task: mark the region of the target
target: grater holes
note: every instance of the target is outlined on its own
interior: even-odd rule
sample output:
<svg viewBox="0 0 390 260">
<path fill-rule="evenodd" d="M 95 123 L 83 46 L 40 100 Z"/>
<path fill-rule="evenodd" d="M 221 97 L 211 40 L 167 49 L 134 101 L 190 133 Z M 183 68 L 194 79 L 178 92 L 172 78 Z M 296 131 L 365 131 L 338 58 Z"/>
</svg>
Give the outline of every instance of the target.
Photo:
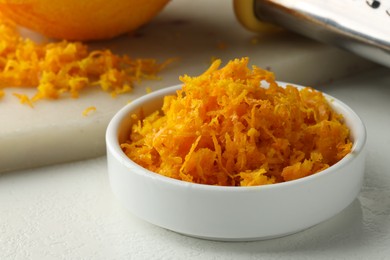
<svg viewBox="0 0 390 260">
<path fill-rule="evenodd" d="M 371 7 L 375 9 L 379 8 L 380 4 L 381 4 L 379 0 L 367 0 L 366 3 Z"/>
</svg>

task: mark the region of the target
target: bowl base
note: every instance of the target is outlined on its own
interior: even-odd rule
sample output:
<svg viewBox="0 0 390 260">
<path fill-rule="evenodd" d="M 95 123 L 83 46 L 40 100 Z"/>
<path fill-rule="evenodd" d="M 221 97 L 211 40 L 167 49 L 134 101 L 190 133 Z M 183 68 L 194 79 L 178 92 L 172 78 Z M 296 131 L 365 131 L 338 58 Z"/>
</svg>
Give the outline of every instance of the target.
<svg viewBox="0 0 390 260">
<path fill-rule="evenodd" d="M 216 237 L 202 236 L 193 234 L 189 234 L 175 231 L 169 230 L 175 233 L 186 236 L 199 239 L 212 241 L 225 242 L 252 242 L 256 241 L 269 240 L 283 237 L 295 234 L 310 228 L 309 226 L 308 228 L 306 228 L 290 232 L 276 235 L 265 236 L 253 237 L 242 237 L 238 238 L 232 237 Z"/>
</svg>

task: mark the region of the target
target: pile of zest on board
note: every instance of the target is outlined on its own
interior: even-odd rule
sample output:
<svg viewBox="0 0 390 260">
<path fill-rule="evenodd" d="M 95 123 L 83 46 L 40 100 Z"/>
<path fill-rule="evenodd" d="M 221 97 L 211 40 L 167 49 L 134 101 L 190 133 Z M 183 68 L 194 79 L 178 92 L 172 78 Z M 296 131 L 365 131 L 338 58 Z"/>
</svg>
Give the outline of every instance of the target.
<svg viewBox="0 0 390 260">
<path fill-rule="evenodd" d="M 22 102 L 31 106 L 36 101 L 42 99 L 56 99 L 65 94 L 77 99 L 81 90 L 88 87 L 99 86 L 113 96 L 131 91 L 134 83 L 144 79 L 157 79 L 156 74 L 164 68 L 171 60 L 161 63 L 153 59 L 132 59 L 126 55 L 122 56 L 115 55 L 109 49 L 89 51 L 87 45 L 80 42 L 70 42 L 64 41 L 39 44 L 29 39 L 22 38 L 15 24 L 2 18 L 0 12 L 0 99 L 4 94 L 3 88 L 10 87 L 19 87 L 36 88 L 36 94 L 31 97 L 18 93 L 13 94 Z"/>
<path fill-rule="evenodd" d="M 128 141 L 120 145 L 128 157 L 140 165 L 152 171 L 172 178 L 195 183 L 228 186 L 251 186 L 284 182 L 304 177 L 323 170 L 336 163 L 351 151 L 352 143 L 349 137 L 350 131 L 343 122 L 342 116 L 333 111 L 322 93 L 310 88 L 298 89 L 292 86 L 279 87 L 272 73 L 257 67 L 248 68 L 248 58 L 232 60 L 224 67 L 219 69 L 221 61 L 217 59 L 205 73 L 197 77 L 182 76 L 183 87 L 174 95 L 165 97 L 161 113 L 157 111 L 133 125 Z"/>
</svg>

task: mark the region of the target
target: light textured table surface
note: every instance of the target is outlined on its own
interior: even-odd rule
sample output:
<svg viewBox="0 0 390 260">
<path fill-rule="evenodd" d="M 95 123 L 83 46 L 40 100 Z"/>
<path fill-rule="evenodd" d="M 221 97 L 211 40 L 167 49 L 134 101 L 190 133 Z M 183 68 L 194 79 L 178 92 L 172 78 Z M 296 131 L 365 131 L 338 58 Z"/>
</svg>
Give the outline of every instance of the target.
<svg viewBox="0 0 390 260">
<path fill-rule="evenodd" d="M 361 193 L 353 203 L 338 215 L 323 223 L 299 233 L 276 239 L 252 242 L 237 242 L 231 243 L 202 240 L 181 235 L 149 224 L 129 214 L 113 196 L 110 190 L 105 157 L 54 166 L 0 174 L 0 259 L 261 259 L 389 259 L 390 253 L 390 171 L 388 166 L 390 158 L 390 69 L 377 69 L 361 75 L 328 84 L 320 89 L 346 102 L 362 117 L 368 129 L 368 153 L 365 182 Z"/>
<path fill-rule="evenodd" d="M 148 224 L 127 212 L 113 196 L 109 186 L 106 161 L 105 157 L 20 171 L 0 173 L 0 260 L 51 259 L 253 259 L 390 259 L 390 171 L 387 166 L 390 159 L 390 69 L 381 68 L 323 86 L 320 89 L 346 102 L 363 118 L 368 130 L 368 156 L 364 186 L 358 198 L 347 208 L 332 219 L 299 233 L 272 240 L 233 243 L 209 241 L 188 237 Z M 144 29 L 144 35 L 131 45 L 143 55 L 160 53 L 164 58 L 180 54 L 182 59 L 180 65 L 171 69 L 163 79 L 150 86 L 157 88 L 177 82 L 177 76 L 187 72 L 193 76 L 207 68 L 211 56 L 222 57 L 224 62 L 235 57 L 249 56 L 254 64 L 271 66 L 279 80 L 291 80 L 298 84 L 328 80 L 330 75 L 334 78 L 353 71 L 361 65 L 360 58 L 351 68 L 348 64 L 356 58 L 335 48 L 321 45 L 290 34 L 288 38 L 259 38 L 260 42 L 254 45 L 250 42 L 257 37 L 238 26 L 233 15 L 230 1 L 181 1 L 171 3 L 166 11 L 151 26 Z M 1 128 L 11 125 L 6 116 L 22 122 L 31 122 L 30 111 L 22 117 L 17 117 L 6 111 L 16 111 L 3 100 Z M 101 127 L 94 134 L 103 133 L 105 125 L 90 117 L 94 124 L 90 129 Z M 12 153 L 3 146 L 0 161 L 8 161 Z M 31 162 L 20 160 L 19 167 L 43 164 L 30 158 Z M 101 103 L 98 111 L 115 110 L 114 106 Z M 148 37 L 153 32 L 163 39 L 157 45 L 154 38 Z M 217 43 L 226 43 L 226 48 L 217 48 Z M 47 151 L 34 147 L 34 152 L 41 153 Z M 41 104 L 36 110 L 46 107 Z M 23 135 L 27 140 L 32 135 Z M 19 108 L 19 104 L 11 103 Z"/>
</svg>

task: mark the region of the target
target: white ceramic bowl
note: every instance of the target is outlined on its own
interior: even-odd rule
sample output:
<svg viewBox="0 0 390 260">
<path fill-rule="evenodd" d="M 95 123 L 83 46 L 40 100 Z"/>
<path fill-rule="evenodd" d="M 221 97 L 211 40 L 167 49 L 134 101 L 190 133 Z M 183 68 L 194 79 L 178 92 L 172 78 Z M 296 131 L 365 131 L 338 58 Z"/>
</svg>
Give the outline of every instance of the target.
<svg viewBox="0 0 390 260">
<path fill-rule="evenodd" d="M 108 168 L 110 182 L 113 192 L 129 211 L 140 218 L 155 225 L 180 233 L 196 237 L 215 240 L 236 241 L 264 239 L 277 237 L 300 231 L 327 220 L 347 207 L 357 196 L 361 188 L 364 174 L 366 131 L 363 123 L 353 110 L 339 100 L 326 95 L 335 110 L 344 115 L 346 123 L 351 130 L 351 135 L 354 142 L 352 152 L 336 164 L 323 171 L 304 178 L 288 182 L 264 186 L 244 187 L 230 187 L 195 184 L 169 178 L 152 172 L 141 167 L 129 159 L 120 148 L 120 143 L 126 140 L 132 124 L 129 114 L 138 113 L 142 109 L 146 115 L 161 108 L 164 95 L 173 95 L 180 86 L 173 86 L 144 96 L 129 104 L 122 109 L 114 116 L 107 129 L 106 136 Z"/>
</svg>

